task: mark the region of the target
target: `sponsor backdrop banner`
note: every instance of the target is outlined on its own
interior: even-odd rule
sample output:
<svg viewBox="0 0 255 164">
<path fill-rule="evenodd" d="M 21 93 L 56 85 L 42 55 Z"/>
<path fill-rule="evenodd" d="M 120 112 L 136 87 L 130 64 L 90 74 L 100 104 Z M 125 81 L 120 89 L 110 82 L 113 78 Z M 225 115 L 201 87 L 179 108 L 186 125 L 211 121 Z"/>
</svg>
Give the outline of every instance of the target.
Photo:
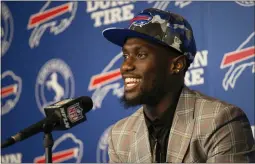
<svg viewBox="0 0 255 164">
<path fill-rule="evenodd" d="M 148 1 L 84 2 L 52 2 L 48 1 L 32 2 L 1 2 L 1 109 L 1 141 L 32 124 L 37 122 L 45 117 L 44 107 L 65 98 L 76 97 L 84 95 L 92 97 L 95 106 L 87 115 L 87 121 L 67 131 L 56 131 L 52 133 L 55 143 L 53 149 L 53 162 L 69 163 L 90 162 L 108 162 L 107 147 L 107 138 L 109 127 L 117 121 L 133 113 L 136 109 L 124 110 L 118 99 L 123 95 L 123 84 L 119 70 L 122 60 L 121 48 L 109 43 L 102 35 L 102 30 L 109 27 L 128 27 L 132 17 L 142 9 L 152 7 L 167 10 L 181 14 L 189 21 L 193 28 L 198 50 L 195 60 L 186 75 L 185 84 L 191 88 L 214 97 L 219 98 L 242 108 L 247 115 L 252 126 L 255 124 L 254 115 L 254 74 L 255 70 L 254 53 L 254 1 L 206 2 L 183 1 L 179 2 L 172 1 L 160 2 L 152 0 Z M 19 162 L 40 163 L 45 162 L 43 142 L 43 132 L 1 151 L 2 162 Z"/>
</svg>

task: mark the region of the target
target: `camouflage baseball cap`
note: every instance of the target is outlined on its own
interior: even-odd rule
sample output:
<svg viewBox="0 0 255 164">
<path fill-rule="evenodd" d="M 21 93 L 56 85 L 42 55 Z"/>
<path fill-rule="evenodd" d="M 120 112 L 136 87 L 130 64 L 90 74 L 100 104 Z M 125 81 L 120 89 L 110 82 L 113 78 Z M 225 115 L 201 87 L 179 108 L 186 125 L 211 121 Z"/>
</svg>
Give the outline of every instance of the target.
<svg viewBox="0 0 255 164">
<path fill-rule="evenodd" d="M 108 28 L 103 31 L 103 36 L 108 40 L 113 43 L 122 47 L 124 44 L 127 38 L 132 37 L 137 37 L 156 42 L 163 45 L 172 47 L 173 48 L 186 56 L 190 63 L 192 63 L 194 59 L 196 52 L 196 46 L 194 38 L 192 29 L 189 23 L 180 15 L 165 11 L 153 8 L 149 8 L 144 10 L 134 17 L 131 21 L 130 27 L 128 29 L 122 28 Z"/>
</svg>

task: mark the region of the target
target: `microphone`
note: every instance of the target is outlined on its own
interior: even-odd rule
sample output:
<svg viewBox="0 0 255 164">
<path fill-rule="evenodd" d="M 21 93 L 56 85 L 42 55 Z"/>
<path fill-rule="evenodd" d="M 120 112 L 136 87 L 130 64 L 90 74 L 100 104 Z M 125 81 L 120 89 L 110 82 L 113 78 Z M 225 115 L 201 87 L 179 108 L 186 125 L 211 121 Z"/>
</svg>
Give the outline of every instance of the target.
<svg viewBox="0 0 255 164">
<path fill-rule="evenodd" d="M 1 148 L 4 148 L 14 144 L 17 142 L 21 141 L 36 134 L 43 131 L 54 130 L 66 130 L 71 128 L 87 120 L 85 113 L 92 109 L 93 105 L 92 99 L 91 98 L 86 96 L 83 96 L 75 99 L 69 98 L 71 99 L 65 99 L 50 105 L 44 108 L 45 114 L 46 114 L 46 118 L 32 125 L 9 138 L 4 142 L 1 144 Z"/>
</svg>

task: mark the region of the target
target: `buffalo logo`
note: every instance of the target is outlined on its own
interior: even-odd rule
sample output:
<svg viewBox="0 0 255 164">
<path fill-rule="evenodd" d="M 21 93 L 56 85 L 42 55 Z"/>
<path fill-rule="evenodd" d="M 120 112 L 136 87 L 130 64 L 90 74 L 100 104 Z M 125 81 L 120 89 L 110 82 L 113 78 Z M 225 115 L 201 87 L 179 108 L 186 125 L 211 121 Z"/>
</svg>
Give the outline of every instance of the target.
<svg viewBox="0 0 255 164">
<path fill-rule="evenodd" d="M 14 30 L 13 20 L 12 15 L 6 4 L 3 2 L 1 2 L 1 20 L 1 56 L 2 56 L 6 53 L 9 48 L 10 45 L 12 41 Z"/>
<path fill-rule="evenodd" d="M 220 68 L 223 69 L 230 67 L 229 68 L 223 80 L 223 82 L 222 84 L 224 89 L 227 91 L 229 87 L 234 88 L 237 80 L 244 70 L 248 67 L 252 67 L 252 73 L 254 73 L 255 71 L 255 64 L 254 60 L 255 54 L 255 48 L 254 46 L 246 48 L 243 48 L 250 42 L 252 42 L 253 43 L 255 32 L 253 32 L 237 49 L 236 51 L 230 52 L 225 54 L 221 63 L 221 64 Z"/>
<path fill-rule="evenodd" d="M 141 27 L 147 24 L 152 23 L 156 23 L 163 24 L 167 22 L 163 19 L 161 19 L 160 15 L 151 16 L 143 14 L 141 14 L 137 16 L 131 20 L 131 25 L 133 25 Z M 164 32 L 166 30 L 162 27 L 161 27 Z"/>
<path fill-rule="evenodd" d="M 97 147 L 97 152 L 96 156 L 97 160 L 97 163 L 108 163 L 108 138 L 111 127 L 111 126 L 107 128 L 103 133 L 99 140 Z"/>
<path fill-rule="evenodd" d="M 49 32 L 55 34 L 53 35 L 57 35 L 62 32 L 67 28 L 68 28 L 75 16 L 77 8 L 77 3 L 79 2 L 68 2 L 64 4 L 56 6 L 53 6 L 53 3 L 57 3 L 48 1 L 44 5 L 39 12 L 30 16 L 28 24 L 28 29 L 33 29 L 32 33 L 29 39 L 29 44 L 31 48 L 33 48 L 39 45 L 40 41 L 41 38 L 45 31 L 49 28 Z"/>
<path fill-rule="evenodd" d="M 244 1 L 235 1 L 236 3 L 242 6 L 246 7 L 250 7 L 255 5 L 255 4 L 254 0 L 246 0 Z"/>
<path fill-rule="evenodd" d="M 145 14 L 139 14 L 139 15 L 130 20 L 131 25 L 133 25 L 137 26 L 142 27 L 142 26 L 147 24 L 150 23 L 153 17 L 149 15 Z"/>
<path fill-rule="evenodd" d="M 62 162 L 71 163 L 80 163 L 83 155 L 83 142 L 79 139 L 78 139 L 71 133 L 66 133 L 56 140 L 52 149 L 52 162 L 55 163 L 64 163 Z M 34 163 L 46 163 L 45 156 L 46 155 L 42 155 L 42 156 L 37 157 L 34 159 Z"/>
<path fill-rule="evenodd" d="M 1 115 L 3 115 L 9 112 L 10 112 L 10 110 L 14 108 L 20 97 L 22 85 L 22 81 L 21 78 L 16 75 L 11 71 L 7 71 L 2 74 L 2 78 L 1 80 L 2 84 L 1 91 L 1 112 L 2 110 Z"/>
<path fill-rule="evenodd" d="M 123 94 L 124 89 L 123 84 L 121 85 L 120 81 L 117 80 L 121 79 L 121 75 L 119 67 L 120 64 L 116 64 L 120 59 L 122 57 L 122 53 L 118 53 L 103 70 L 100 74 L 95 75 L 91 77 L 90 83 L 88 89 L 90 91 L 95 90 L 92 96 L 93 104 L 93 110 L 95 110 L 97 108 L 101 108 L 102 102 L 105 97 L 110 90 L 112 90 L 112 94 L 118 96 L 116 97 L 121 97 Z"/>
<path fill-rule="evenodd" d="M 49 61 L 40 69 L 36 82 L 35 92 L 36 100 L 38 106 L 41 112 L 44 114 L 44 112 L 43 108 L 49 105 L 59 101 L 66 98 L 75 96 L 74 95 L 74 80 L 73 75 L 70 68 L 63 60 L 57 59 L 53 59 Z"/>
</svg>

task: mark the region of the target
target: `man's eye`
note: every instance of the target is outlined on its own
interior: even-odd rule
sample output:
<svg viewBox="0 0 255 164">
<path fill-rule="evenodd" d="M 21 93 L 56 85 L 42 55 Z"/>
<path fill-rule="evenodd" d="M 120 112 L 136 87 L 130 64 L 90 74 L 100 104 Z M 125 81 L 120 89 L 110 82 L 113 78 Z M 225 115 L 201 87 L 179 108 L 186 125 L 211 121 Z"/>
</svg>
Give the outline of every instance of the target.
<svg viewBox="0 0 255 164">
<path fill-rule="evenodd" d="M 139 59 L 143 59 L 146 58 L 147 54 L 142 52 L 143 53 L 138 53 L 137 56 Z"/>
<path fill-rule="evenodd" d="M 123 58 L 126 59 L 130 56 L 127 54 L 123 54 Z"/>
</svg>

